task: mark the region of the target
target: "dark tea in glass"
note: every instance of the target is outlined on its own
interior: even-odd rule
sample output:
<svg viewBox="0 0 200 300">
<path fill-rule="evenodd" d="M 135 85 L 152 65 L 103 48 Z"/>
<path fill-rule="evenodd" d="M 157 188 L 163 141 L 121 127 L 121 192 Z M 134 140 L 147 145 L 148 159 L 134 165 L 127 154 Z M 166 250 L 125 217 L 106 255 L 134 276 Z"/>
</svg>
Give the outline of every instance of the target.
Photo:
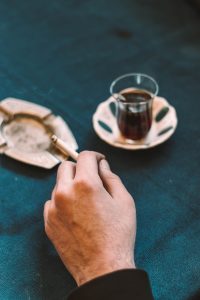
<svg viewBox="0 0 200 300">
<path fill-rule="evenodd" d="M 119 100 L 117 112 L 117 121 L 119 129 L 122 135 L 128 139 L 139 140 L 146 136 L 151 127 L 152 121 L 152 95 L 144 90 L 132 89 L 128 89 L 123 92 L 119 93 L 123 96 L 124 100 Z"/>
<path fill-rule="evenodd" d="M 151 77 L 145 74 L 135 73 L 130 73 L 119 77 L 111 84 L 110 89 L 111 94 L 116 101 L 117 109 L 116 115 L 117 123 L 120 133 L 128 140 L 139 140 L 145 137 L 148 133 L 151 127 L 152 123 L 152 106 L 154 97 L 158 94 L 158 85 L 155 80 Z"/>
</svg>

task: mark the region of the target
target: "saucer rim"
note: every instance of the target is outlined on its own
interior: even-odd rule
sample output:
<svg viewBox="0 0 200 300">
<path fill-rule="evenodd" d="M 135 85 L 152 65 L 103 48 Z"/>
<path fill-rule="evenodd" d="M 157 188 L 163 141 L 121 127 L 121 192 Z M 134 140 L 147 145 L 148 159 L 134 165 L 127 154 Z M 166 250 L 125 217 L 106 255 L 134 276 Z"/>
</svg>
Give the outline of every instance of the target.
<svg viewBox="0 0 200 300">
<path fill-rule="evenodd" d="M 156 142 L 154 141 L 148 144 L 141 143 L 140 145 L 125 143 L 114 142 L 105 138 L 104 134 L 100 133 L 97 124 L 99 119 L 98 116 L 99 109 L 103 106 L 109 105 L 109 103 L 114 102 L 112 96 L 106 100 L 99 103 L 93 115 L 92 120 L 93 124 L 93 128 L 99 138 L 108 144 L 116 148 L 120 148 L 122 149 L 135 151 L 148 149 L 153 148 L 163 143 L 169 139 L 174 133 L 176 129 L 178 124 L 178 120 L 176 110 L 167 100 L 166 98 L 158 96 L 155 97 L 155 99 L 158 99 L 165 103 L 170 109 L 174 115 L 174 118 L 175 122 L 172 129 L 168 131 L 165 135 L 160 137 Z"/>
</svg>

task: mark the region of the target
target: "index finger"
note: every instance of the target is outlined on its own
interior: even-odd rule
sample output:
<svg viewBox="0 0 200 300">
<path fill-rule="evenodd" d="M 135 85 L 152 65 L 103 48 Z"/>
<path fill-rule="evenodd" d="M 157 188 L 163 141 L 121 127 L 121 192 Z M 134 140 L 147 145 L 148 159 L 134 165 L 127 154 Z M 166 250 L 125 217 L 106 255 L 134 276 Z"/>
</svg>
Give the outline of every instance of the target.
<svg viewBox="0 0 200 300">
<path fill-rule="evenodd" d="M 71 182 L 74 178 L 75 174 L 76 164 L 74 162 L 68 161 L 63 161 L 60 165 L 57 171 L 57 176 L 56 183 L 63 182 L 63 185 L 67 185 L 67 183 Z"/>
<path fill-rule="evenodd" d="M 99 174 L 99 162 L 105 157 L 104 155 L 97 152 L 91 151 L 84 151 L 79 154 L 77 162 L 76 169 L 75 179 L 81 179 L 86 178 L 92 181 L 92 182 L 96 181 L 96 182 L 100 181 L 102 182 L 100 177 Z"/>
</svg>

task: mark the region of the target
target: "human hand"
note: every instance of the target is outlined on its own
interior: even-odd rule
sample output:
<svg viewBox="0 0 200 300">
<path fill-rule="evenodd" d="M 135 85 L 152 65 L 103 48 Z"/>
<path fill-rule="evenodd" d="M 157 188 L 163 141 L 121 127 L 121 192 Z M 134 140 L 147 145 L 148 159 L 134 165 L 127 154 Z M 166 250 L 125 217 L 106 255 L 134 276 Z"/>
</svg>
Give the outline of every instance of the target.
<svg viewBox="0 0 200 300">
<path fill-rule="evenodd" d="M 136 229 L 136 218 L 135 207 L 133 199 L 124 186 L 118 176 L 111 172 L 108 164 L 103 155 L 95 152 L 84 151 L 79 154 L 77 164 L 69 161 L 63 162 L 58 169 L 57 177 L 57 181 L 50 200 L 46 202 L 44 210 L 45 230 L 47 235 L 54 245 L 64 264 L 76 281 L 78 285 L 97 277 L 117 270 L 135 267 L 133 254 L 134 248 Z"/>
</svg>

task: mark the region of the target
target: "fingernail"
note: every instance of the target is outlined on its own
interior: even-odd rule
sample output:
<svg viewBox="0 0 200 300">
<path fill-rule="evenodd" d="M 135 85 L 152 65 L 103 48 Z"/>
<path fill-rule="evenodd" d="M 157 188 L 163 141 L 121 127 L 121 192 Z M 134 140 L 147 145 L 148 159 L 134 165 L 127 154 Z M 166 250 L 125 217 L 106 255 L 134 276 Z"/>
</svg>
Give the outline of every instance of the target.
<svg viewBox="0 0 200 300">
<path fill-rule="evenodd" d="M 102 159 L 100 163 L 102 168 L 110 170 L 110 167 L 108 162 L 106 161 L 108 160 Z"/>
</svg>

